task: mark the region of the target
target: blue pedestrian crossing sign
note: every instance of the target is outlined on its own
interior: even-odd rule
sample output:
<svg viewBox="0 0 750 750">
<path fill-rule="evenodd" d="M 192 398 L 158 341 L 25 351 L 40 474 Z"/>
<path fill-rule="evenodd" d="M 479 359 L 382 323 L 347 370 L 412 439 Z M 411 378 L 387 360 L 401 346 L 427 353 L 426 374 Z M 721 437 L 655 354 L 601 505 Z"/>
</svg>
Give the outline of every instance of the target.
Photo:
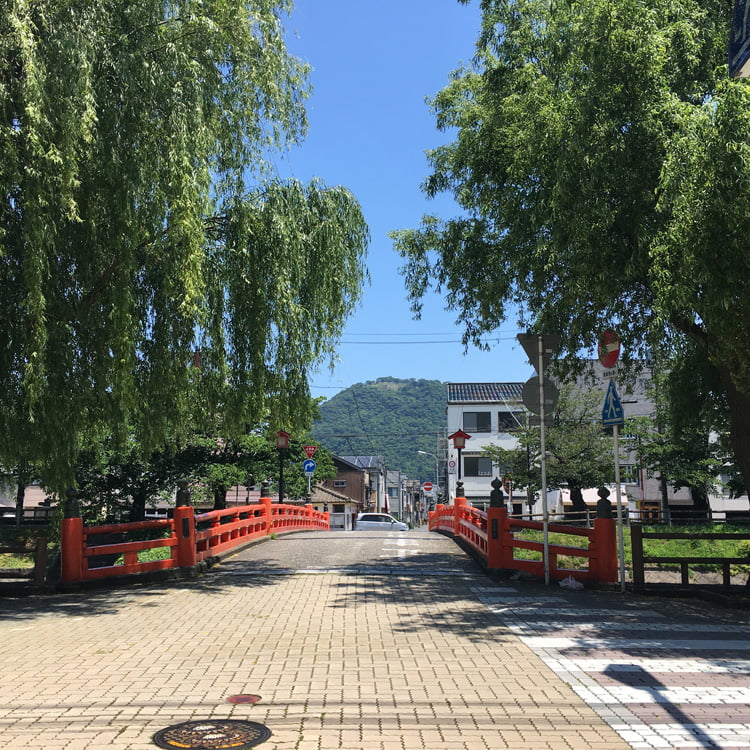
<svg viewBox="0 0 750 750">
<path fill-rule="evenodd" d="M 302 464 L 305 475 L 312 475 L 316 468 L 316 462 L 311 459 L 306 459 Z"/>
<path fill-rule="evenodd" d="M 602 411 L 602 424 L 606 426 L 624 425 L 624 411 L 613 380 L 610 380 Z"/>
</svg>

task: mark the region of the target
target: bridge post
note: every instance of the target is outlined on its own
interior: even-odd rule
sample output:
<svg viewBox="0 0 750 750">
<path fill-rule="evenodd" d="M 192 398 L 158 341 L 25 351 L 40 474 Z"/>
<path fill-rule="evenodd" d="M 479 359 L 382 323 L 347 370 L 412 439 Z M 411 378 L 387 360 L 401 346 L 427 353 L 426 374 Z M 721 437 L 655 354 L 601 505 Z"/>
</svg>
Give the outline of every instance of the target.
<svg viewBox="0 0 750 750">
<path fill-rule="evenodd" d="M 594 577 L 599 582 L 618 582 L 618 567 L 617 550 L 616 527 L 614 518 L 595 518 L 594 523 L 594 537 L 595 555 L 590 558 L 590 565 L 595 565 Z"/>
<path fill-rule="evenodd" d="M 61 579 L 63 583 L 70 583 L 82 580 L 84 560 L 83 551 L 83 521 L 80 514 L 80 508 L 77 498 L 78 494 L 76 490 L 70 488 L 66 493 L 66 500 L 64 506 L 64 517 L 61 522 Z"/>
<path fill-rule="evenodd" d="M 259 501 L 263 506 L 264 510 L 264 514 L 266 522 L 266 534 L 271 534 L 273 530 L 273 516 L 272 499 L 269 497 L 264 497 L 262 496 Z"/>
<path fill-rule="evenodd" d="M 187 488 L 188 484 L 186 480 L 179 480 L 173 519 L 174 528 L 177 539 L 176 559 L 178 567 L 183 568 L 194 567 L 197 563 L 197 551 L 195 533 L 194 507 L 190 504 L 190 493 Z"/>
<path fill-rule="evenodd" d="M 503 507 L 491 507 L 487 509 L 487 565 L 488 569 L 495 570 L 505 569 L 509 567 L 507 560 L 507 548 L 505 538 L 508 531 L 507 508 Z"/>
<path fill-rule="evenodd" d="M 461 520 L 462 508 L 467 506 L 467 499 L 463 496 L 456 496 L 454 503 L 454 525 L 453 532 L 456 537 L 460 536 L 461 532 Z M 457 492 L 463 492 L 463 488 L 462 483 L 459 482 L 457 488 Z"/>
</svg>

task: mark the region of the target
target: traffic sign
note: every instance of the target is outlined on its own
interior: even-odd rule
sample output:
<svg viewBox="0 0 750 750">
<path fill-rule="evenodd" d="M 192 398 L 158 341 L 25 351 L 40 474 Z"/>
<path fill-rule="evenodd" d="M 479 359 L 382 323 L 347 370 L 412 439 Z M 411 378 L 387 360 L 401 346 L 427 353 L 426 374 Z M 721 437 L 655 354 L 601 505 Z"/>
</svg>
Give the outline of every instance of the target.
<svg viewBox="0 0 750 750">
<path fill-rule="evenodd" d="M 317 446 L 311 445 L 303 445 L 303 450 L 306 455 L 308 459 L 312 459 L 313 456 L 317 450 Z"/>
<path fill-rule="evenodd" d="M 302 462 L 302 466 L 304 471 L 306 475 L 312 475 L 316 468 L 316 463 L 313 459 L 308 459 Z"/>
<path fill-rule="evenodd" d="M 430 482 L 425 482 L 423 485 L 423 490 L 428 493 L 432 491 L 433 487 L 432 483 Z"/>
<path fill-rule="evenodd" d="M 618 426 L 624 424 L 624 411 L 618 394 L 615 385 L 614 380 L 610 380 L 605 399 L 602 411 L 602 424 L 605 426 Z"/>
<path fill-rule="evenodd" d="M 524 404 L 529 410 L 535 414 L 541 414 L 540 393 L 540 385 L 538 376 L 533 376 L 523 385 L 522 394 L 522 400 Z M 550 415 L 557 403 L 559 395 L 557 387 L 549 380 L 545 379 L 543 386 L 544 410 L 546 415 Z"/>
<path fill-rule="evenodd" d="M 542 370 L 546 370 L 551 360 L 552 354 L 559 348 L 561 340 L 561 336 L 554 334 L 548 334 L 540 335 L 528 334 L 518 334 L 516 338 L 522 346 L 528 357 L 530 363 L 539 374 L 540 342 L 541 344 L 542 366 Z"/>
<path fill-rule="evenodd" d="M 604 368 L 612 368 L 618 360 L 620 355 L 620 337 L 615 331 L 607 330 L 600 334 L 598 342 L 598 359 Z"/>
</svg>

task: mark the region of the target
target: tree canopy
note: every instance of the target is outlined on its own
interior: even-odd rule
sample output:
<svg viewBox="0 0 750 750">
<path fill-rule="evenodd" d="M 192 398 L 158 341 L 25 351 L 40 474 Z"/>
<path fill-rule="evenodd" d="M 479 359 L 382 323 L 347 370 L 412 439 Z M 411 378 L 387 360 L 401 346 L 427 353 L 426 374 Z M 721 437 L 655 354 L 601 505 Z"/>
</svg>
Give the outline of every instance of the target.
<svg viewBox="0 0 750 750">
<path fill-rule="evenodd" d="M 268 151 L 297 143 L 306 131 L 307 67 L 286 52 L 281 19 L 292 9 L 291 0 L 114 0 L 94 4 L 85 0 L 10 0 L 0 15 L 0 427 L 0 463 L 7 466 L 34 461 L 44 463 L 47 482 L 60 486 L 71 481 L 76 452 L 103 426 L 124 438 L 135 434 L 146 453 L 204 417 L 224 434 L 239 433 L 258 420 L 290 429 L 309 421 L 308 369 L 333 356 L 335 343 L 362 290 L 368 231 L 358 203 L 345 188 L 269 179 Z"/>
<path fill-rule="evenodd" d="M 746 482 L 750 486 L 750 270 L 750 89 L 745 81 L 728 79 L 726 61 L 732 4 L 724 0 L 589 0 L 573 3 L 544 0 L 482 0 L 483 21 L 473 66 L 457 71 L 432 103 L 439 128 L 456 130 L 455 140 L 430 152 L 432 172 L 423 186 L 428 196 L 450 191 L 464 212 L 449 221 L 426 216 L 420 229 L 394 232 L 396 247 L 407 260 L 403 272 L 416 310 L 430 285 L 446 290 L 448 305 L 457 311 L 468 343 L 506 319 L 512 303 L 523 305 L 535 331 L 560 334 L 571 365 L 581 348 L 590 349 L 604 328 L 619 329 L 627 358 L 640 358 L 667 369 L 691 348 L 700 398 L 712 400 L 728 414 L 733 448 Z"/>
</svg>

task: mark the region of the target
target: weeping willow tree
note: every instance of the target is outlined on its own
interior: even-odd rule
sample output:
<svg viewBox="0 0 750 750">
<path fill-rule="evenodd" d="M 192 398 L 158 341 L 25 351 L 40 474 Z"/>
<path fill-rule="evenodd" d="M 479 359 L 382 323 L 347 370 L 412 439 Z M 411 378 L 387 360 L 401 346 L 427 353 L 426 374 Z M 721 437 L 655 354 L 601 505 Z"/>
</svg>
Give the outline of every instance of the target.
<svg viewBox="0 0 750 750">
<path fill-rule="evenodd" d="M 363 262 L 369 235 L 357 201 L 346 189 L 271 180 L 264 155 L 299 142 L 306 131 L 307 68 L 285 50 L 282 20 L 293 4 L 288 0 L 9 0 L 0 16 L 0 465 L 40 464 L 50 485 L 69 482 L 75 455 L 94 436 L 135 434 L 148 451 L 206 418 L 227 430 L 241 430 L 261 420 L 291 429 L 309 416 L 308 370 L 331 357 L 345 320 L 357 302 L 366 273 Z"/>
</svg>

